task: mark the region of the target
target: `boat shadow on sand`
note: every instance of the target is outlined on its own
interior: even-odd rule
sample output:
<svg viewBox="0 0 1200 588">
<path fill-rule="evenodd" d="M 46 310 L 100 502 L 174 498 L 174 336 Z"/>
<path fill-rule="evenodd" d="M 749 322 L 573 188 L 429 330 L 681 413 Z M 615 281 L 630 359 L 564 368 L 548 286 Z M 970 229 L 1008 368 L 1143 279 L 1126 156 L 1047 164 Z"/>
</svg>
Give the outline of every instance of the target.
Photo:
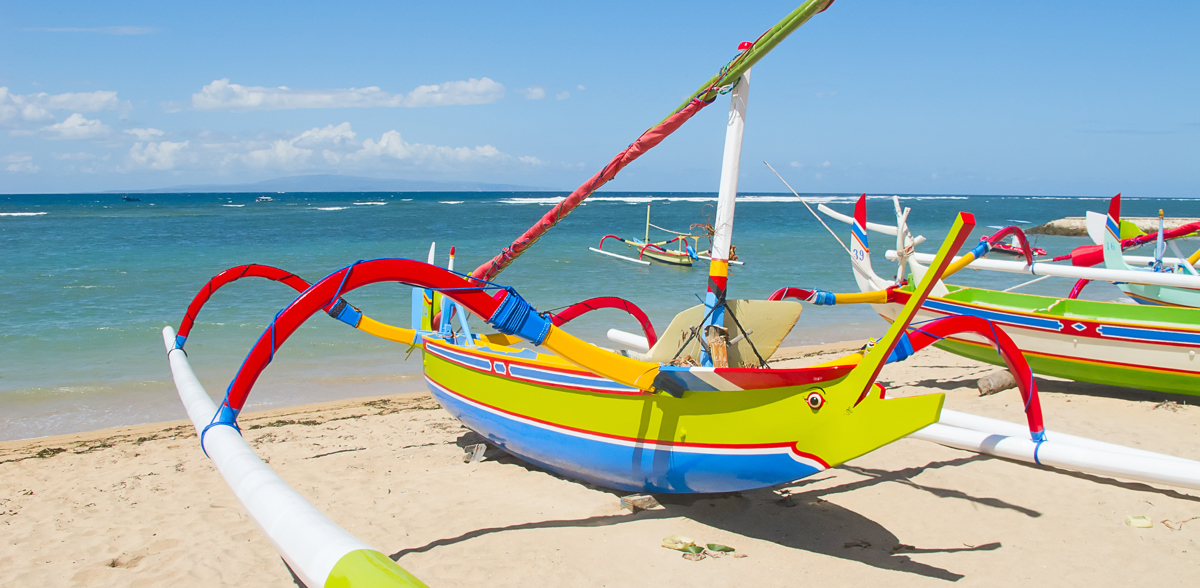
<svg viewBox="0 0 1200 588">
<path fill-rule="evenodd" d="M 846 466 L 840 467 L 866 478 L 834 486 L 805 490 L 806 486 L 828 479 L 821 476 L 780 487 L 721 494 L 659 494 L 654 496 L 664 508 L 640 511 L 635 514 L 602 515 L 576 519 L 550 520 L 479 529 L 402 550 L 391 555 L 394 561 L 413 553 L 422 553 L 496 533 L 550 528 L 611 526 L 653 519 L 685 518 L 732 533 L 799 550 L 862 563 L 877 568 L 951 581 L 963 578 L 962 574 L 912 560 L 910 554 L 992 551 L 1002 547 L 999 542 L 973 546 L 914 546 L 905 544 L 884 526 L 859 513 L 836 504 L 822 497 L 859 490 L 886 482 L 902 483 L 942 498 L 966 500 L 981 506 L 1010 510 L 1032 518 L 1042 516 L 1039 512 L 994 498 L 972 496 L 960 491 L 926 486 L 911 480 L 923 471 L 946 467 L 958 467 L 990 457 L 971 455 L 921 466 L 892 471 Z M 494 448 L 489 448 L 486 460 L 559 477 Z M 484 441 L 472 432 L 460 437 L 457 444 L 464 448 Z M 603 492 L 612 491 L 587 485 Z"/>
</svg>

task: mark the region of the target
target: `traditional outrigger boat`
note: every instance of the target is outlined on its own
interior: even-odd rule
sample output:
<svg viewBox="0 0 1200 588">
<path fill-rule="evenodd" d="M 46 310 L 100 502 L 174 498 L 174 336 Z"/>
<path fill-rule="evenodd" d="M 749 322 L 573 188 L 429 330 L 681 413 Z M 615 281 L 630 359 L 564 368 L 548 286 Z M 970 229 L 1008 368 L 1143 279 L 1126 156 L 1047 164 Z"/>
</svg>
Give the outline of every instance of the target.
<svg viewBox="0 0 1200 588">
<path fill-rule="evenodd" d="M 970 214 L 960 214 L 932 264 L 901 307 L 886 335 L 864 351 L 813 367 L 780 369 L 766 365 L 782 321 L 788 330 L 800 315 L 799 304 L 785 301 L 734 301 L 726 299 L 727 259 L 750 66 L 784 36 L 830 4 L 832 0 L 809 0 L 742 53 L 680 110 L 646 134 L 564 202 L 510 247 L 469 275 L 406 258 L 357 262 L 310 285 L 288 272 L 264 266 L 241 266 L 220 274 L 196 295 L 178 335 L 168 326 L 163 333 L 175 381 L 203 447 L 255 521 L 306 586 L 424 586 L 392 561 L 338 527 L 285 484 L 242 440 L 236 421 L 254 384 L 279 347 L 318 310 L 367 333 L 424 350 L 423 367 L 433 395 L 462 422 L 507 451 L 553 471 L 611 488 L 665 492 L 719 492 L 769 486 L 809 476 L 915 432 L 948 444 L 976 434 L 978 423 L 959 415 L 954 426 L 941 424 L 943 393 L 890 399 L 875 379 L 886 362 L 898 360 L 943 337 L 969 331 L 990 339 L 1019 380 L 1030 439 L 990 435 L 988 446 L 1064 467 L 1080 467 L 1069 458 L 1089 441 L 1047 442 L 1031 371 L 1010 338 L 984 318 L 961 317 L 930 323 L 911 335 L 906 329 L 975 224 Z M 597 308 L 622 308 L 645 317 L 632 303 L 616 298 L 588 300 L 555 315 L 539 313 L 514 290 L 493 283 L 494 276 L 597 187 L 713 99 L 723 89 L 733 90 L 708 292 L 704 305 L 685 311 L 643 357 L 613 352 L 580 340 L 561 328 L 570 318 Z M 219 405 L 214 405 L 194 376 L 183 348 L 197 313 L 217 288 L 250 275 L 279 280 L 302 293 L 277 315 L 250 351 Z M 411 329 L 375 322 L 342 298 L 361 286 L 387 281 L 413 285 L 422 307 Z M 1088 471 L 1162 481 L 1143 467 L 1146 461 L 1166 461 L 1181 483 L 1200 487 L 1200 464 L 1128 450 L 1141 463 L 1131 467 L 1094 463 Z M 485 320 L 497 333 L 474 334 L 467 313 Z M 434 316 L 435 293 L 450 301 Z M 700 365 L 681 360 L 694 353 Z M 646 320 L 647 341 L 656 339 Z M 518 342 L 532 343 L 537 349 L 517 347 Z"/>
<path fill-rule="evenodd" d="M 1169 231 L 1164 230 L 1161 210 L 1159 221 L 1159 231 L 1151 235 L 1144 235 L 1122 240 L 1114 227 L 1120 227 L 1120 193 L 1110 201 L 1108 216 L 1089 211 L 1087 215 L 1088 233 L 1097 244 L 1102 246 L 1104 266 L 1109 270 L 1136 271 L 1196 277 L 1200 275 L 1193 266 L 1200 258 L 1200 250 L 1185 259 L 1173 240 L 1200 231 L 1200 222 L 1187 224 Z M 1146 305 L 1200 308 L 1200 277 L 1193 287 L 1143 284 L 1132 281 L 1116 283 L 1118 287 L 1137 303 Z M 1122 254 L 1123 250 L 1152 241 L 1156 241 L 1155 257 L 1144 260 L 1141 268 L 1136 267 Z M 1168 242 L 1178 255 L 1173 259 L 1167 259 L 1164 255 Z M 1076 295 L 1086 285 L 1087 281 L 1079 281 L 1072 293 Z"/>
<path fill-rule="evenodd" d="M 1089 382 L 1182 394 L 1200 395 L 1200 309 L 1148 306 L 1080 300 L 1073 295 L 1061 298 L 940 284 L 918 314 L 918 322 L 953 316 L 979 316 L 1002 326 L 1023 351 L 1035 373 Z M 855 238 L 851 262 L 856 282 L 863 293 L 878 292 L 886 297 L 874 302 L 874 308 L 885 320 L 893 320 L 898 309 L 909 299 L 912 288 L 905 276 L 921 277 L 931 256 L 912 251 L 921 238 L 910 236 L 906 224 L 907 214 L 896 201 L 896 227 L 865 222 L 865 196 L 859 200 L 853 220 L 822 205 L 819 209 L 834 219 L 851 222 Z M 1022 262 L 983 259 L 990 241 L 984 241 L 952 266 L 948 273 L 967 268 L 1091 280 L 1133 283 L 1147 281 L 1156 286 L 1189 286 L 1200 281 L 1193 276 L 1036 263 L 1030 258 Z M 870 230 L 896 236 L 898 249 L 886 252 L 888 259 L 899 260 L 896 280 L 881 279 L 873 270 L 865 231 Z M 961 356 L 997 364 L 992 348 L 976 336 L 951 336 L 936 345 Z M 1018 228 L 1008 232 L 1023 235 Z"/>
<path fill-rule="evenodd" d="M 644 238 L 640 240 L 636 238 L 623 238 L 613 234 L 608 234 L 602 237 L 597 247 L 588 247 L 591 251 L 637 263 L 647 265 L 652 261 L 670 265 L 691 267 L 694 262 L 709 252 L 698 253 L 695 247 L 698 243 L 699 236 L 675 231 L 654 225 L 650 221 L 650 203 L 647 203 L 645 233 Z M 610 239 L 624 244 L 630 249 L 637 251 L 639 257 L 635 258 L 603 250 L 604 242 Z M 674 235 L 672 238 L 654 242 L 649 241 L 651 228 Z M 687 242 L 692 238 L 692 243 Z"/>
</svg>

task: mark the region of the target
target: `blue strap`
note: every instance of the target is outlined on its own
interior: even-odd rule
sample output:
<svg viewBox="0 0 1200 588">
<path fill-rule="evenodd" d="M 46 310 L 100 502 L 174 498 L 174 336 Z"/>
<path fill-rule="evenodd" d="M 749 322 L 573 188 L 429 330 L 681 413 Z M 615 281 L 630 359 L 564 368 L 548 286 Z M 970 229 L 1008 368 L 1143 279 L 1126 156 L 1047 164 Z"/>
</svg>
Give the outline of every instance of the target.
<svg viewBox="0 0 1200 588">
<path fill-rule="evenodd" d="M 911 340 L 906 332 L 899 337 L 896 345 L 885 363 L 890 363 L 902 361 L 913 355 L 914 351 Z"/>
<path fill-rule="evenodd" d="M 501 333 L 518 336 L 530 341 L 539 346 L 548 334 L 552 323 L 549 318 L 539 315 L 533 307 L 511 288 L 506 288 L 507 294 L 488 322 Z"/>
<path fill-rule="evenodd" d="M 357 328 L 362 318 L 363 314 L 360 310 L 346 302 L 345 300 L 338 298 L 336 304 L 327 312 L 330 316 L 353 327 Z"/>
<path fill-rule="evenodd" d="M 183 349 L 184 345 L 186 341 L 186 336 L 177 335 L 175 339 L 175 343 L 174 348 L 177 349 Z"/>
<path fill-rule="evenodd" d="M 818 305 L 836 305 L 836 295 L 832 292 L 821 290 L 814 290 L 815 298 L 814 303 Z"/>
<path fill-rule="evenodd" d="M 214 427 L 219 426 L 227 426 L 231 427 L 241 435 L 241 432 L 236 420 L 240 411 L 234 409 L 224 402 L 222 402 L 212 420 L 200 433 L 200 439 L 202 450 L 207 457 L 207 450 L 204 445 L 204 438 L 207 432 Z"/>
</svg>

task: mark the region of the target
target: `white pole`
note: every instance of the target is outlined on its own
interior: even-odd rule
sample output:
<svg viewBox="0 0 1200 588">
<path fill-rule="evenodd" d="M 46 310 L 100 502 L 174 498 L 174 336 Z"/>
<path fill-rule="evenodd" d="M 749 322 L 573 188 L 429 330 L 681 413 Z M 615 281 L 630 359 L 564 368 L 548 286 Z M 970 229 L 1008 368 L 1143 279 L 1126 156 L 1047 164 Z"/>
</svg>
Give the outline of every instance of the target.
<svg viewBox="0 0 1200 588">
<path fill-rule="evenodd" d="M 1080 267 L 1039 262 L 1029 265 L 1019 261 L 990 260 L 985 258 L 973 261 L 966 268 L 976 270 L 986 270 L 1035 275 L 1043 275 L 1102 281 L 1179 287 L 1186 288 L 1200 288 L 1200 277 L 1186 274 L 1177 274 L 1138 270 L 1116 270 L 1100 268 Z M 919 253 L 913 256 L 919 263 L 930 263 L 935 256 Z M 887 259 L 892 260 L 896 259 L 896 252 L 890 249 L 886 254 Z"/>
<path fill-rule="evenodd" d="M 725 299 L 727 282 L 730 249 L 742 143 L 750 82 L 750 69 L 738 79 L 732 92 L 723 159 L 717 211 L 715 220 L 713 244 L 709 269 L 708 292 L 705 299 L 706 317 L 701 327 L 701 337 L 706 337 L 707 329 L 710 325 L 724 327 L 724 307 L 717 302 Z M 713 361 L 706 347 L 702 345 L 700 362 L 703 367 L 713 367 Z"/>
<path fill-rule="evenodd" d="M 203 433 L 216 411 L 216 407 L 192 371 L 186 355 L 181 349 L 174 349 L 175 331 L 167 326 L 163 331 L 169 362 L 178 392 L 198 435 L 202 437 L 202 447 L 252 519 L 264 533 L 296 574 L 309 586 L 324 586 L 335 565 L 348 553 L 371 548 L 337 525 L 297 493 L 255 454 L 239 433 L 229 426 L 216 426 Z"/>
<path fill-rule="evenodd" d="M 939 420 L 940 424 L 971 430 L 1014 437 L 1029 437 L 1028 425 L 1014 423 L 947 409 L 943 409 Z M 1046 438 L 1057 444 L 1067 445 L 1149 458 L 1181 461 L 1192 463 L 1191 460 L 1105 442 L 1085 438 L 1054 431 L 1046 430 Z"/>
<path fill-rule="evenodd" d="M 741 149 L 743 138 L 750 82 L 750 70 L 747 70 L 732 91 L 728 123 L 724 149 L 713 245 L 710 255 L 714 260 L 727 260 L 729 256 L 739 173 Z"/>
<path fill-rule="evenodd" d="M 1200 490 L 1200 463 L 1167 456 L 1132 455 L 1057 442 L 1047 434 L 1047 441 L 1039 444 L 1027 438 L 1007 436 L 935 423 L 909 436 L 970 451 L 1067 470 Z"/>
</svg>

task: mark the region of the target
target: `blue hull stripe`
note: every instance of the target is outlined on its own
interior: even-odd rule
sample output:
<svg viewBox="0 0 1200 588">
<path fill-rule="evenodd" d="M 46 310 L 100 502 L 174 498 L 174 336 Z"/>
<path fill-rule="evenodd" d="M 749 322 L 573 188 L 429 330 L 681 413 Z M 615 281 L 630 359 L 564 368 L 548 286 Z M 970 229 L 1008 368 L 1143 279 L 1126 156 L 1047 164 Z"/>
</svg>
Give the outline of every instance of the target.
<svg viewBox="0 0 1200 588">
<path fill-rule="evenodd" d="M 855 222 L 852 226 L 852 230 L 853 234 L 857 237 L 860 243 L 865 250 L 869 251 L 868 244 L 868 239 L 866 234 L 864 230 Z"/>
<path fill-rule="evenodd" d="M 1189 344 L 1200 344 L 1200 333 L 1193 333 L 1169 331 L 1108 325 L 1102 325 L 1097 329 L 1104 337 L 1111 337 L 1147 341 Z"/>
<path fill-rule="evenodd" d="M 1062 323 L 1058 320 L 1010 314 L 998 311 L 991 311 L 934 300 L 927 300 L 923 306 L 930 309 L 952 314 L 973 316 L 997 322 L 1027 327 L 1061 331 L 1063 327 Z"/>
<path fill-rule="evenodd" d="M 546 469 L 571 478 L 618 490 L 663 493 L 710 493 L 739 491 L 772 486 L 803 478 L 822 470 L 820 464 L 797 455 L 788 448 L 722 448 L 672 447 L 614 439 L 567 430 L 510 415 L 473 402 L 426 378 L 430 391 L 446 410 L 470 428 L 512 454 Z"/>
<path fill-rule="evenodd" d="M 543 384 L 566 386 L 591 390 L 623 392 L 638 392 L 639 390 L 599 376 L 591 376 L 536 368 L 511 362 L 507 367 L 508 373 L 515 378 Z M 501 374 L 505 373 L 505 363 L 497 359 L 493 368 L 493 362 L 486 358 L 455 350 L 449 350 L 444 347 L 429 345 L 427 350 L 437 356 L 457 364 L 483 371 L 495 371 Z"/>
<path fill-rule="evenodd" d="M 529 367 L 514 363 L 507 366 L 512 377 L 544 383 L 564 385 L 582 388 L 630 392 L 637 392 L 638 389 L 620 384 L 602 377 L 591 377 Z"/>
<path fill-rule="evenodd" d="M 431 345 L 426 349 L 435 355 L 451 361 L 485 371 L 492 371 L 492 364 L 489 360 Z"/>
</svg>

